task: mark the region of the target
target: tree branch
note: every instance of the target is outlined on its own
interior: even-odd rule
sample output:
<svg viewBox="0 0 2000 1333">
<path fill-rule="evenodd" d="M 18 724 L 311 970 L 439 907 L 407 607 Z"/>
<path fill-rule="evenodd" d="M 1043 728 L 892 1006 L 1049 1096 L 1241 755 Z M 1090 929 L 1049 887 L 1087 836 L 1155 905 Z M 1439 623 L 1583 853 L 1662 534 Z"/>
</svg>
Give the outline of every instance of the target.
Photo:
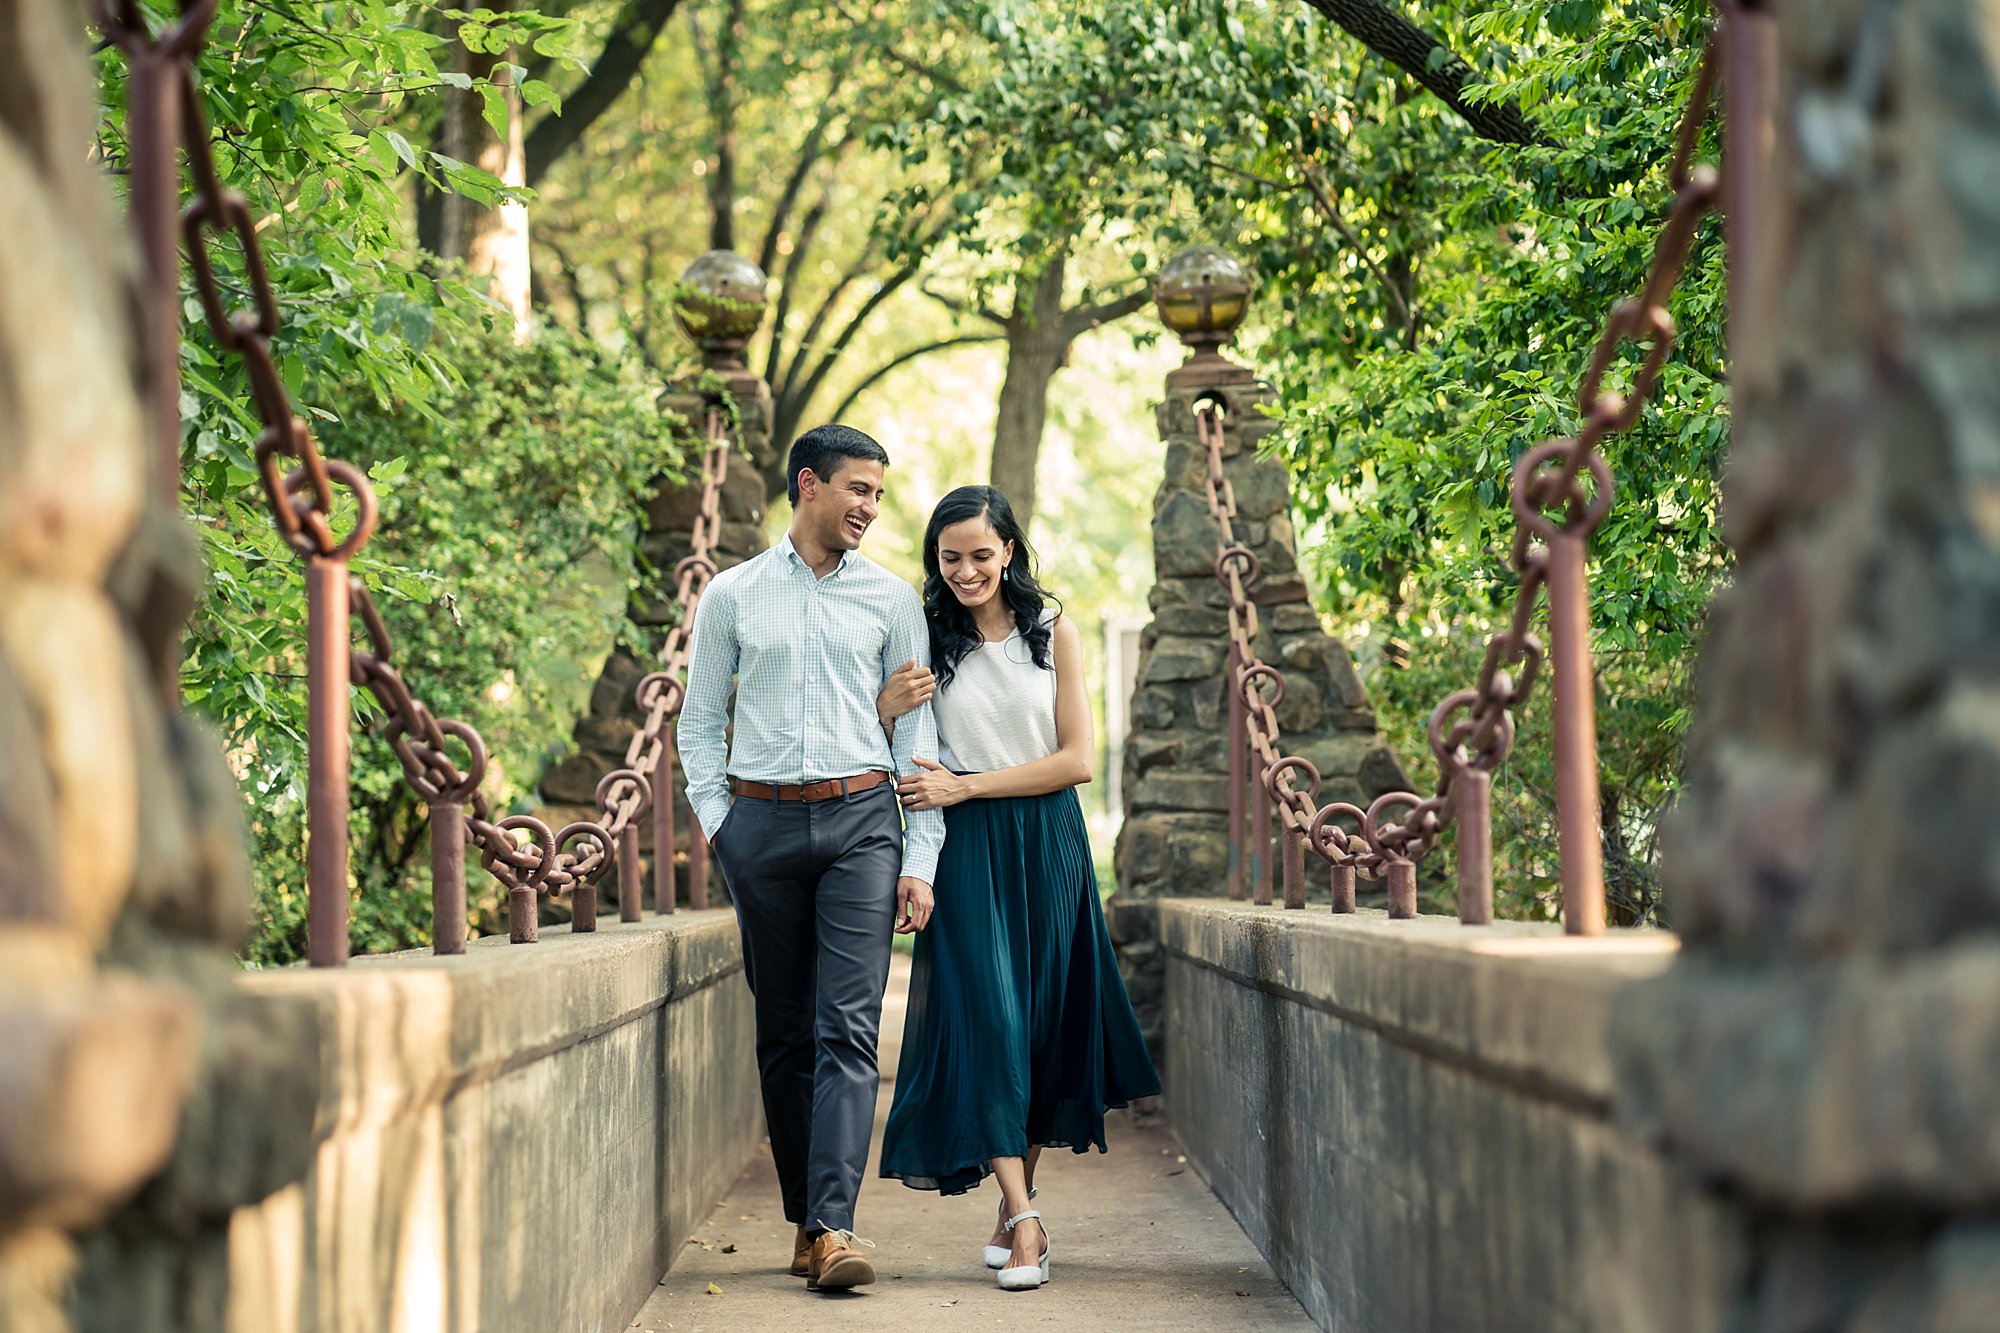
<svg viewBox="0 0 2000 1333">
<path fill-rule="evenodd" d="M 705 80 L 708 105 L 714 122 L 715 163 L 706 183 L 711 209 L 710 249 L 734 250 L 734 210 L 736 198 L 736 104 L 734 99 L 736 63 L 742 44 L 745 0 L 731 0 L 717 37 L 714 72 Z M 700 29 L 695 11 L 689 10 L 689 23 L 699 53 Z"/>
<path fill-rule="evenodd" d="M 1064 313 L 1062 325 L 1063 340 L 1066 346 L 1082 334 L 1102 325 L 1122 318 L 1145 306 L 1152 299 L 1151 284 L 1143 284 L 1136 289 L 1111 301 L 1088 306 L 1079 306 Z"/>
<path fill-rule="evenodd" d="M 881 281 L 818 360 L 803 385 L 797 387 L 795 403 L 801 407 L 813 398 L 836 362 L 872 314 L 899 289 L 917 276 L 931 248 L 950 223 L 949 210 L 924 234 L 911 257 Z M 797 373 L 814 343 L 819 324 L 832 308 L 831 297 L 816 317 L 814 328 L 802 342 L 785 386 L 785 396 L 793 396 Z"/>
<path fill-rule="evenodd" d="M 526 184 L 537 186 L 550 167 L 569 151 L 624 93 L 638 73 L 657 38 L 678 7 L 681 0 L 630 0 L 583 83 L 563 100 L 562 114 L 545 113 L 527 133 L 524 143 Z"/>
<path fill-rule="evenodd" d="M 784 329 L 790 313 L 803 263 L 816 238 L 820 225 L 830 208 L 830 194 L 823 189 L 819 198 L 806 214 L 792 251 L 788 257 L 774 309 L 764 377 L 775 391 L 781 373 Z"/>
<path fill-rule="evenodd" d="M 863 393 L 897 368 L 923 356 L 957 346 L 1006 341 L 1003 334 L 979 334 L 957 336 L 918 346 L 900 354 L 876 369 L 858 383 L 829 415 L 829 420 L 838 421 Z"/>
<path fill-rule="evenodd" d="M 782 384 L 772 383 L 773 392 L 781 399 L 790 396 L 797 384 L 809 353 L 816 344 L 835 308 L 849 288 L 866 276 L 875 263 L 873 238 L 872 236 L 831 289 L 824 296 L 796 345 L 794 354 L 784 373 Z M 788 278 L 796 265 L 788 265 Z"/>
<path fill-rule="evenodd" d="M 883 44 L 878 49 L 883 56 L 896 65 L 953 92 L 964 93 L 967 86 L 953 76 L 932 65 L 904 54 L 891 45 Z M 857 30 L 865 26 L 863 20 L 855 16 L 836 0 L 830 7 Z"/>
<path fill-rule="evenodd" d="M 981 305 L 975 309 L 966 300 L 937 291 L 926 284 L 920 284 L 919 289 L 922 294 L 939 304 L 957 317 L 976 317 L 1005 328 L 1008 318 L 987 305 Z"/>
<path fill-rule="evenodd" d="M 1464 97 L 1464 86 L 1477 77 L 1472 67 L 1427 32 L 1380 0 L 1305 0 L 1310 7 L 1359 40 L 1378 56 L 1396 65 L 1447 104 L 1482 137 L 1498 142 L 1525 145 L 1545 145 L 1551 142 L 1512 102 L 1474 103 Z"/>
<path fill-rule="evenodd" d="M 1345 220 L 1318 175 L 1316 164 L 1308 162 L 1301 165 L 1306 183 L 1296 184 L 1278 180 L 1239 168 L 1218 159 L 1202 157 L 1205 165 L 1282 193 L 1295 193 L 1303 189 L 1311 193 L 1320 212 L 1373 275 L 1396 310 L 1401 324 L 1407 329 L 1414 326 L 1413 314 L 1401 290 L 1377 264 L 1358 235 Z"/>
<path fill-rule="evenodd" d="M 1301 171 L 1308 189 L 1323 214 L 1373 274 L 1388 296 L 1404 329 L 1413 336 L 1416 324 L 1415 315 L 1403 291 L 1376 263 L 1359 237 L 1345 221 L 1315 164 L 1309 161 L 1301 164 Z"/>
<path fill-rule="evenodd" d="M 813 167 L 823 158 L 825 134 L 836 114 L 836 101 L 829 97 L 802 144 L 798 156 L 774 205 L 757 260 L 759 267 L 768 274 L 775 261 L 778 245 L 785 226 Z M 837 85 L 853 61 L 849 58 L 834 72 L 834 80 Z"/>
</svg>

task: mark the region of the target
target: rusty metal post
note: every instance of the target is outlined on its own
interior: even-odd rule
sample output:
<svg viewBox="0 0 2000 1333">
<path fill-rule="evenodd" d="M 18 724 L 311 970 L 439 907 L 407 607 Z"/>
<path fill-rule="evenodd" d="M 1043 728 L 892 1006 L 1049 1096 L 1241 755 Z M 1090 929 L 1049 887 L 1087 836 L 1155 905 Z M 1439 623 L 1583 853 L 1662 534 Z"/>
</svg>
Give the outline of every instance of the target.
<svg viewBox="0 0 2000 1333">
<path fill-rule="evenodd" d="M 1247 780 L 1246 730 L 1247 722 L 1239 675 L 1242 663 L 1233 634 L 1230 638 L 1224 681 L 1229 703 L 1227 730 L 1228 742 L 1228 845 L 1227 898 L 1238 902 L 1245 898 L 1245 857 L 1247 850 L 1245 822 L 1245 787 Z"/>
<path fill-rule="evenodd" d="M 690 845 L 689 852 L 690 884 L 689 897 L 691 910 L 705 910 L 708 906 L 708 876 L 709 860 L 707 840 L 698 820 L 690 818 Z"/>
<path fill-rule="evenodd" d="M 517 944 L 532 944 L 538 942 L 538 896 L 536 888 L 531 885 L 523 884 L 509 887 L 509 904 L 510 942 Z"/>
<path fill-rule="evenodd" d="M 1250 862 L 1251 888 L 1255 905 L 1266 906 L 1271 905 L 1273 883 L 1271 847 L 1272 843 L 1271 802 L 1258 765 L 1253 762 L 1251 766 L 1251 815 Z"/>
<path fill-rule="evenodd" d="M 1771 238 L 1765 233 L 1769 212 L 1762 206 L 1775 142 L 1779 52 L 1777 22 L 1770 5 L 1746 2 L 1727 5 L 1721 28 L 1724 106 L 1722 171 L 1728 269 L 1728 323 L 1732 373 L 1746 358 L 1743 352 L 1762 344 L 1760 317 L 1772 304 L 1757 284 L 1772 270 L 1767 254 Z"/>
<path fill-rule="evenodd" d="M 1594 701 L 1594 680 L 1589 639 L 1586 539 L 1558 530 L 1548 543 L 1548 586 L 1553 705 L 1552 709 L 1565 932 L 1574 935 L 1598 935 L 1605 929 Z"/>
<path fill-rule="evenodd" d="M 466 831 L 463 809 L 455 802 L 440 800 L 430 805 L 433 899 L 433 948 L 436 955 L 457 955 L 465 952 L 467 936 L 467 894 L 465 870 Z"/>
<path fill-rule="evenodd" d="M 596 932 L 597 908 L 597 893 L 595 880 L 579 874 L 572 888 L 572 934 Z"/>
<path fill-rule="evenodd" d="M 345 561 L 313 556 L 306 561 L 308 712 L 308 958 L 315 967 L 344 965 L 349 955 L 348 928 L 349 700 L 350 659 L 348 570 Z"/>
<path fill-rule="evenodd" d="M 1490 925 L 1493 915 L 1492 851 L 1491 846 L 1491 776 L 1485 771 L 1467 765 L 1454 775 L 1452 797 L 1458 829 L 1458 914 L 1462 925 Z"/>
<path fill-rule="evenodd" d="M 1302 910 L 1306 904 L 1303 865 L 1303 835 L 1288 823 L 1280 831 L 1283 853 L 1284 907 L 1290 910 Z"/>
<path fill-rule="evenodd" d="M 1411 919 L 1417 915 L 1416 885 L 1416 867 L 1414 862 L 1399 857 L 1384 862 L 1387 885 L 1388 914 L 1391 919 Z"/>
<path fill-rule="evenodd" d="M 667 743 L 662 746 L 653 784 L 654 800 L 654 885 L 656 914 L 666 915 L 674 913 L 676 902 L 676 878 L 674 861 L 676 841 L 675 815 L 672 786 L 674 765 L 672 744 Z"/>
<path fill-rule="evenodd" d="M 132 221 L 137 235 L 148 293 L 142 317 L 148 404 L 155 451 L 156 486 L 178 507 L 180 484 L 179 340 L 180 332 L 180 212 L 178 147 L 182 134 L 182 58 L 150 47 L 128 47 L 129 67 L 127 89 Z"/>
<path fill-rule="evenodd" d="M 637 827 L 635 822 L 627 825 L 619 836 L 617 854 L 619 897 L 619 917 L 622 922 L 635 922 L 642 919 L 642 883 L 639 863 L 640 845 Z"/>
<path fill-rule="evenodd" d="M 1356 871 L 1352 865 L 1332 864 L 1330 868 L 1330 886 L 1333 914 L 1350 914 L 1356 912 Z"/>
</svg>

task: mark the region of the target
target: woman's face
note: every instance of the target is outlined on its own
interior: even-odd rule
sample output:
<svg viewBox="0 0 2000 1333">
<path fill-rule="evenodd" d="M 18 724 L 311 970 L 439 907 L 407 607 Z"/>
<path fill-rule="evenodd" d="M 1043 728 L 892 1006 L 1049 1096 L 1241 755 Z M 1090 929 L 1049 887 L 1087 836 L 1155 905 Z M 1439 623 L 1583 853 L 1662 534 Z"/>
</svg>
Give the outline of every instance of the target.
<svg viewBox="0 0 2000 1333">
<path fill-rule="evenodd" d="M 940 532 L 937 551 L 939 574 L 963 606 L 975 610 L 990 601 L 999 592 L 1002 573 L 1013 556 L 1013 543 L 1000 540 L 987 516 L 981 515 L 948 526 Z"/>
</svg>

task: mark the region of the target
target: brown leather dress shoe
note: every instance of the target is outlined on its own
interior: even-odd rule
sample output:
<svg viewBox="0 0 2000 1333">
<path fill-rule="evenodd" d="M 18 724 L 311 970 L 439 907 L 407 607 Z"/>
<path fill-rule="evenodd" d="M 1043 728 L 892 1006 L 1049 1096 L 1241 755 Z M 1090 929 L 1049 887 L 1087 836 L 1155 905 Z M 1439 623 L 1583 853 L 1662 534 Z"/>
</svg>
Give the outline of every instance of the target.
<svg viewBox="0 0 2000 1333">
<path fill-rule="evenodd" d="M 847 1289 L 872 1283 L 877 1279 L 873 1263 L 858 1248 L 865 1243 L 847 1231 L 827 1231 L 813 1241 L 809 1259 L 808 1290 Z"/>
<path fill-rule="evenodd" d="M 795 1247 L 790 1266 L 790 1272 L 797 1276 L 808 1276 L 810 1267 L 810 1255 L 812 1244 L 806 1233 L 805 1227 L 801 1224 L 796 1227 L 795 1236 Z"/>
</svg>

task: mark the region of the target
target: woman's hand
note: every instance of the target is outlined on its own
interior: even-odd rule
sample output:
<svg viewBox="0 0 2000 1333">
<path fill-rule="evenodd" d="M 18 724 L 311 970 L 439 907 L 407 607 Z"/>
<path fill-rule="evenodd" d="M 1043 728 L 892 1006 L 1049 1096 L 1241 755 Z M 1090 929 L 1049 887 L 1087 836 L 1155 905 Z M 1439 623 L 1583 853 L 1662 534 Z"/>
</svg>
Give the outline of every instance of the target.
<svg viewBox="0 0 2000 1333">
<path fill-rule="evenodd" d="M 939 809 L 958 804 L 972 797 L 970 779 L 955 774 L 938 763 L 916 756 L 913 761 L 927 771 L 901 778 L 896 785 L 904 808 L 911 810 Z"/>
<path fill-rule="evenodd" d="M 878 717 L 884 727 L 890 727 L 896 718 L 929 701 L 935 693 L 935 678 L 931 670 L 911 660 L 892 673 L 879 694 L 876 703 Z"/>
</svg>

